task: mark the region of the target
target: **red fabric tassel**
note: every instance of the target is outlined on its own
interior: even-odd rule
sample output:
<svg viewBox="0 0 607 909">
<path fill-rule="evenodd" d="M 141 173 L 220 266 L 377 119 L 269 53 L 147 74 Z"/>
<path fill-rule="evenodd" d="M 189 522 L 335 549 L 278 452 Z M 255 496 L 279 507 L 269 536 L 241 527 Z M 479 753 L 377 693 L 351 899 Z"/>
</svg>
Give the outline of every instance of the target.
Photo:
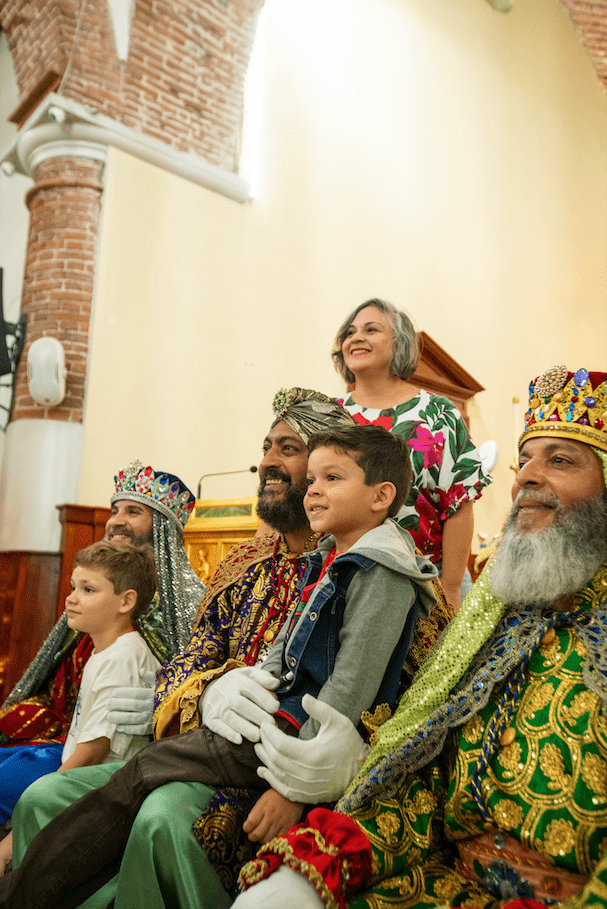
<svg viewBox="0 0 607 909">
<path fill-rule="evenodd" d="M 269 875 L 284 863 L 307 877 L 313 884 L 328 909 L 345 909 L 346 901 L 354 894 L 361 891 L 371 875 L 372 863 L 371 846 L 366 836 L 358 825 L 348 817 L 323 808 L 315 808 L 309 814 L 306 820 L 294 826 L 283 836 L 275 838 L 261 848 L 254 860 L 243 867 L 240 877 L 241 886 L 246 889 Z"/>
</svg>

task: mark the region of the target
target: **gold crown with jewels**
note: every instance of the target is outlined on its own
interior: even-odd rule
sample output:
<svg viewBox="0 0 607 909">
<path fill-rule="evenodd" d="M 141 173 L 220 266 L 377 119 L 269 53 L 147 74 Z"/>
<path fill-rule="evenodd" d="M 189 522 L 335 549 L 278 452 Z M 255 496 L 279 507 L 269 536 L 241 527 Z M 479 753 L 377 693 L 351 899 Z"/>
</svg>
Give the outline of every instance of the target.
<svg viewBox="0 0 607 909">
<path fill-rule="evenodd" d="M 590 372 L 582 367 L 574 373 L 568 371 L 566 365 L 558 364 L 550 368 L 529 384 L 529 408 L 525 415 L 525 428 L 519 440 L 519 447 L 529 438 L 535 435 L 549 435 L 581 441 L 607 452 L 607 372 Z"/>
</svg>

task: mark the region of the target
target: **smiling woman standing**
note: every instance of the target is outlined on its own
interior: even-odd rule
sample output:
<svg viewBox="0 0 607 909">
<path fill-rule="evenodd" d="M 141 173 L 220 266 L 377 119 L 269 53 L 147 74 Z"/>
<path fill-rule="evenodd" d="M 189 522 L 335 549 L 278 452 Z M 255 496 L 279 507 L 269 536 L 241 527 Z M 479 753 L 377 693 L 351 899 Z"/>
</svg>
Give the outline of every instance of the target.
<svg viewBox="0 0 607 909">
<path fill-rule="evenodd" d="M 396 520 L 410 531 L 419 550 L 439 567 L 446 599 L 456 610 L 460 604 L 461 590 L 473 533 L 473 502 L 492 479 L 483 473 L 479 454 L 471 440 L 466 426 L 457 408 L 446 398 L 427 393 L 408 382 L 419 362 L 419 347 L 414 326 L 408 316 L 386 301 L 374 298 L 358 306 L 345 321 L 337 335 L 332 352 L 335 366 L 347 383 L 356 385 L 343 403 L 357 422 L 379 424 L 405 438 L 410 448 L 413 473 L 412 491 Z"/>
</svg>

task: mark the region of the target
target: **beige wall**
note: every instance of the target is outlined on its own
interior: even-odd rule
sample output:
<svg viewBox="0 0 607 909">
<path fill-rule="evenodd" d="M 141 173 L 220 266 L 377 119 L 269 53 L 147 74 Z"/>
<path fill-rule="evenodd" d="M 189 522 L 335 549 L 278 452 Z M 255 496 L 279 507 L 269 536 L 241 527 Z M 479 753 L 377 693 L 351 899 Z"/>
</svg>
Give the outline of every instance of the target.
<svg viewBox="0 0 607 909">
<path fill-rule="evenodd" d="M 524 398 L 529 378 L 556 362 L 604 369 L 607 265 L 606 102 L 596 75 L 558 0 L 517 0 L 510 14 L 499 14 L 482 0 L 269 0 L 259 195 L 241 206 L 115 151 L 110 156 L 101 245 L 80 496 L 83 504 L 106 501 L 115 469 L 135 457 L 180 474 L 193 487 L 202 473 L 243 468 L 258 461 L 261 441 L 270 421 L 272 394 L 281 385 L 299 384 L 338 394 L 343 389 L 327 355 L 335 331 L 347 311 L 369 296 L 380 295 L 410 310 L 417 323 L 487 388 L 474 402 L 472 428 L 476 442 L 496 438 L 502 452 L 494 483 L 477 507 L 477 529 L 493 535 L 508 504 L 513 454 L 512 395 Z M 252 494 L 256 481 L 249 476 L 205 482 L 202 495 Z"/>
</svg>

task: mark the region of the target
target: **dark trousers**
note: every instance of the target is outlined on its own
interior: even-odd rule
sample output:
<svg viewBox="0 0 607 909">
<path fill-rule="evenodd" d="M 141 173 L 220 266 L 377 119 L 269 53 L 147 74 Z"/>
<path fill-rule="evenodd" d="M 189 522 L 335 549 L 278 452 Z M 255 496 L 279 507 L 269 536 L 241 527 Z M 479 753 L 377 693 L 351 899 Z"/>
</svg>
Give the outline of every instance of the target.
<svg viewBox="0 0 607 909">
<path fill-rule="evenodd" d="M 0 907 L 8 909 L 73 909 L 118 873 L 124 850 L 135 818 L 144 800 L 153 790 L 169 782 L 198 782 L 210 787 L 267 788 L 267 784 L 255 773 L 260 763 L 252 743 L 246 741 L 236 746 L 204 727 L 194 731 L 153 742 L 137 754 L 113 775 L 106 785 L 86 794 L 54 819 L 36 835 L 18 869 L 0 878 Z M 287 733 L 296 734 L 293 725 L 277 717 L 277 724 Z"/>
</svg>

